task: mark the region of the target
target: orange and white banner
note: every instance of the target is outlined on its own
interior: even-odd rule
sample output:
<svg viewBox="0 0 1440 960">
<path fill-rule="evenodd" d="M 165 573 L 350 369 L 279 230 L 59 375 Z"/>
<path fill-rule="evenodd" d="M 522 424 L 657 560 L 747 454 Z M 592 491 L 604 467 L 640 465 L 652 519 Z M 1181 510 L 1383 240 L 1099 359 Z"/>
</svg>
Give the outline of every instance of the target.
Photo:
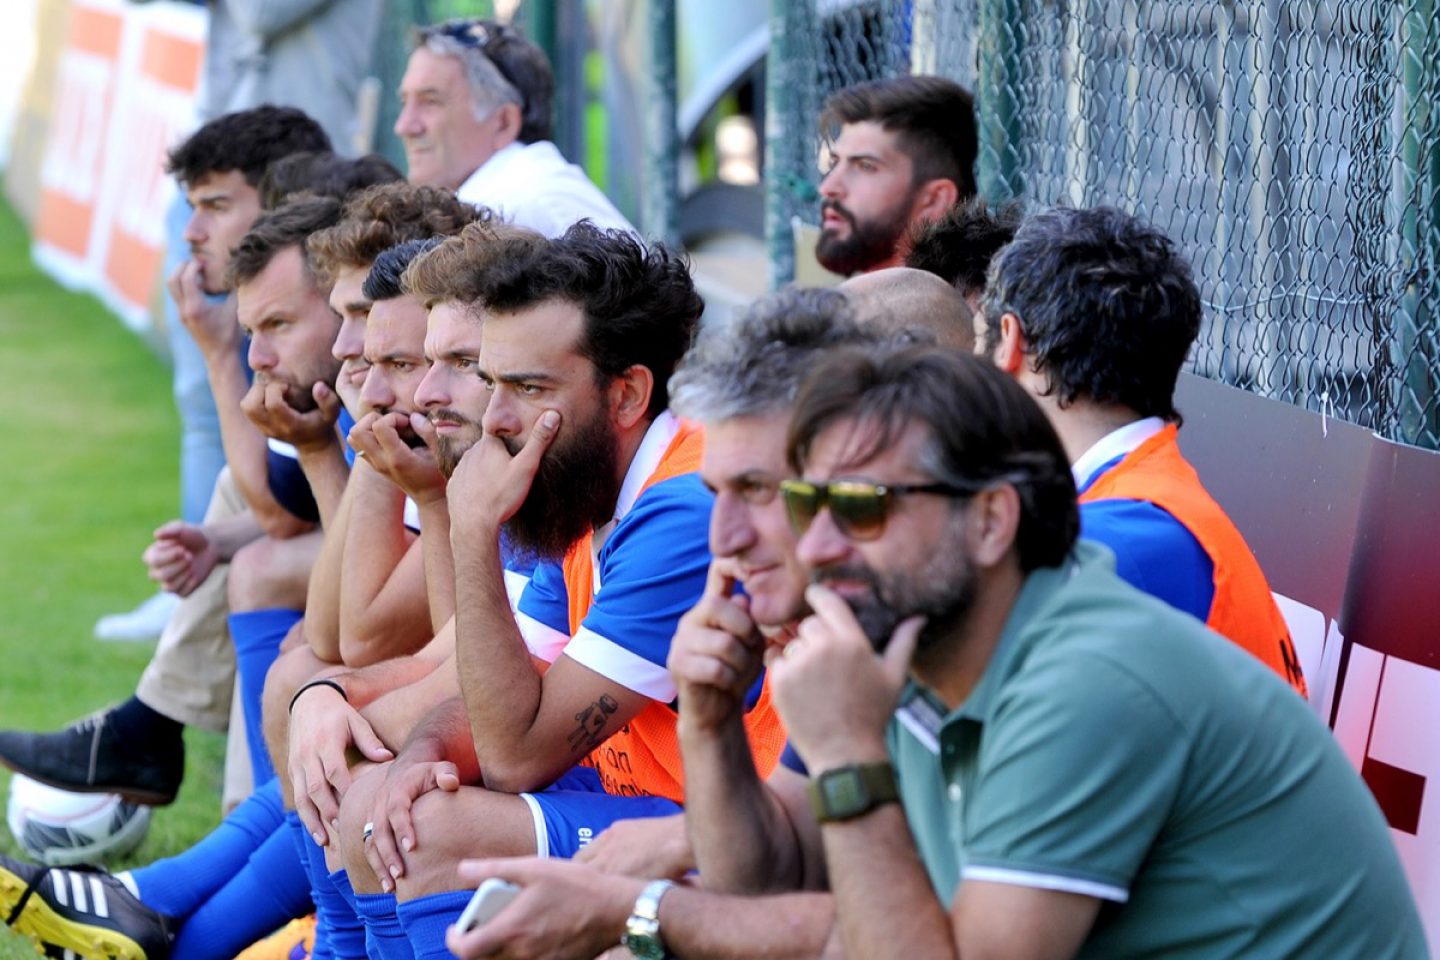
<svg viewBox="0 0 1440 960">
<path fill-rule="evenodd" d="M 180 3 L 129 4 L 121 0 L 73 0 L 66 37 L 56 71 L 53 106 L 41 165 L 39 209 L 34 228 L 35 261 L 67 286 L 96 292 L 135 330 L 151 325 L 150 305 L 163 260 L 165 212 L 176 186 L 163 171 L 165 152 L 195 126 L 195 97 L 204 49 L 205 15 L 202 8 Z"/>
</svg>

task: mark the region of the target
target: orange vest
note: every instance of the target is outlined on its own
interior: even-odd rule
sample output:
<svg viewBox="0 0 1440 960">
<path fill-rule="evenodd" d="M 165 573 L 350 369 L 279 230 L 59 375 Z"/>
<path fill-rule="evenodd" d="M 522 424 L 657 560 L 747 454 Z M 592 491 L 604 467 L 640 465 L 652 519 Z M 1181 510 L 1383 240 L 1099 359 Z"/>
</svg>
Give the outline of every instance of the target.
<svg viewBox="0 0 1440 960">
<path fill-rule="evenodd" d="M 607 793 L 620 796 L 661 796 L 683 804 L 684 794 L 683 770 L 675 714 L 667 705 L 656 702 L 649 705 L 597 748 L 583 762 L 597 770 Z M 767 777 L 778 761 L 787 739 L 772 700 L 767 676 L 758 703 L 746 714 L 745 725 L 760 776 Z M 592 534 L 588 534 L 568 551 L 563 566 L 568 597 L 570 632 L 575 635 L 593 603 L 594 562 Z M 642 489 L 642 493 L 661 481 L 698 471 L 703 450 L 703 432 L 697 426 L 684 422 Z"/>
<path fill-rule="evenodd" d="M 1287 626 L 1275 602 L 1261 568 L 1237 528 L 1203 486 L 1193 466 L 1185 460 L 1178 447 L 1176 426 L 1172 423 L 1140 445 L 1080 496 L 1081 503 L 1113 499 L 1126 499 L 1151 503 L 1169 513 L 1194 536 L 1213 564 L 1214 595 L 1206 625 L 1250 652 L 1282 677 L 1303 696 L 1308 692 Z"/>
</svg>

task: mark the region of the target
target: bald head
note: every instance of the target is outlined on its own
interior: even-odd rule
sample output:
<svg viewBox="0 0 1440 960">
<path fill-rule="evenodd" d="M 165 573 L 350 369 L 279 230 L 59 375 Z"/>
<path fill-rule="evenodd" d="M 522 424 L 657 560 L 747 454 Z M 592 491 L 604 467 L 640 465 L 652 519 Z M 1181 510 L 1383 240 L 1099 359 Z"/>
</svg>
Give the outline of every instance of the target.
<svg viewBox="0 0 1440 960">
<path fill-rule="evenodd" d="M 920 329 L 932 333 L 941 345 L 968 352 L 973 351 L 974 337 L 973 312 L 961 293 L 935 274 L 907 267 L 894 267 L 857 275 L 840 284 L 839 289 L 846 294 L 860 322 L 893 332 L 909 329 Z"/>
</svg>

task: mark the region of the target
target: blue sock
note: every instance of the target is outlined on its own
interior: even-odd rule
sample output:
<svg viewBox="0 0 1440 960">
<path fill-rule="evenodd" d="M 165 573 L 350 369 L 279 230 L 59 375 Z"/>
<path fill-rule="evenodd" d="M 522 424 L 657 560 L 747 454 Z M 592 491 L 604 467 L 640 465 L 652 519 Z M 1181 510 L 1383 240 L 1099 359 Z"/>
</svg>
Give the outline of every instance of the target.
<svg viewBox="0 0 1440 960">
<path fill-rule="evenodd" d="M 339 960 L 367 960 L 367 940 L 366 929 L 357 909 L 357 897 L 346 873 L 343 869 L 329 874 L 329 881 L 347 905 L 347 917 L 353 917 L 355 922 L 340 929 L 332 926 L 329 937 L 329 943 L 335 957 Z"/>
<path fill-rule="evenodd" d="M 208 835 L 183 853 L 158 861 L 130 873 L 143 903 L 161 913 L 176 918 L 186 918 L 238 873 L 248 860 L 284 821 L 278 781 L 273 781 L 258 790 L 238 806 Z"/>
<path fill-rule="evenodd" d="M 355 954 L 336 953 L 337 947 L 342 950 L 357 949 L 363 957 L 364 928 L 353 907 L 331 880 L 331 873 L 325 861 L 323 850 L 311 840 L 301 825 L 298 831 L 309 848 L 303 858 L 316 910 L 317 924 L 312 960 L 329 960 L 338 956 L 351 956 Z"/>
<path fill-rule="evenodd" d="M 369 956 L 381 960 L 415 960 L 415 955 L 397 914 L 397 903 L 394 894 L 356 894 L 357 911 L 365 923 L 367 951 Z"/>
<path fill-rule="evenodd" d="M 397 905 L 398 918 L 412 947 L 416 960 L 446 960 L 453 957 L 444 943 L 448 927 L 457 922 L 474 891 L 461 890 L 423 896 Z"/>
<path fill-rule="evenodd" d="M 229 614 L 228 620 L 231 636 L 234 643 L 245 719 L 245 730 L 255 785 L 263 784 L 275 775 L 263 734 L 262 719 L 262 695 L 267 672 L 277 657 L 280 644 L 288 632 L 303 615 L 299 610 L 273 608 Z"/>
<path fill-rule="evenodd" d="M 293 810 L 284 810 L 284 823 L 289 830 L 301 862 L 306 868 L 308 876 L 311 851 L 318 851 L 319 847 L 315 845 L 297 811 Z"/>
<path fill-rule="evenodd" d="M 307 879 L 288 831 L 279 826 L 223 888 L 192 914 L 182 927 L 171 951 L 171 957 L 189 960 L 226 960 L 294 918 L 308 914 L 312 908 Z"/>
</svg>

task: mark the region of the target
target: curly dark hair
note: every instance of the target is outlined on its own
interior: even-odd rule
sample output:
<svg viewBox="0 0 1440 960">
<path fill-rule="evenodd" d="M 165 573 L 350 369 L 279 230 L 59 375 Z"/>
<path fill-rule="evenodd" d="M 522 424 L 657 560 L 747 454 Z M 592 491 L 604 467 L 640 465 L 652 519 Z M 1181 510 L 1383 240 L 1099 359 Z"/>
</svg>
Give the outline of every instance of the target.
<svg viewBox="0 0 1440 960">
<path fill-rule="evenodd" d="M 306 267 L 313 277 L 317 275 L 314 262 L 306 250 L 305 242 L 307 237 L 338 222 L 341 214 L 341 203 L 333 197 L 306 196 L 294 199 L 273 210 L 262 213 L 231 254 L 226 285 L 233 290 L 257 277 L 279 252 L 291 246 L 298 246 L 304 256 Z"/>
<path fill-rule="evenodd" d="M 801 471 L 817 438 L 831 425 L 852 419 L 876 426 L 864 448 L 852 450 L 849 466 L 860 466 L 894 445 L 913 422 L 925 424 L 929 435 L 917 466 L 938 481 L 974 492 L 997 483 L 1014 486 L 1022 508 L 1015 541 L 1021 570 L 1060 565 L 1075 543 L 1080 525 L 1074 478 L 1064 448 L 1045 414 L 1019 383 L 989 362 L 972 355 L 933 345 L 886 346 L 842 347 L 811 371 L 799 393 L 786 445 L 792 468 Z"/>
<path fill-rule="evenodd" d="M 826 102 L 820 118 L 821 133 L 827 141 L 832 140 L 841 125 L 871 121 L 879 124 L 884 130 L 897 133 L 899 147 L 911 159 L 914 185 L 934 179 L 948 179 L 955 183 L 961 198 L 976 194 L 974 167 L 978 149 L 973 96 L 955 82 L 936 76 L 904 76 L 863 82 L 837 91 Z"/>
<path fill-rule="evenodd" d="M 654 386 L 647 413 L 652 418 L 668 407 L 668 382 L 678 362 L 690 345 L 704 304 L 694 287 L 686 258 L 657 243 L 648 246 L 628 231 L 602 229 L 585 219 L 569 228 L 562 236 L 540 245 L 527 238 L 507 242 L 505 255 L 497 254 L 477 282 L 485 308 L 494 312 L 515 312 L 558 299 L 580 307 L 585 321 L 578 352 L 595 366 L 598 384 L 604 385 L 639 363 L 653 374 Z"/>
<path fill-rule="evenodd" d="M 354 192 L 373 185 L 396 182 L 404 179 L 403 174 L 383 156 L 370 154 L 355 159 L 345 158 L 332 153 L 304 151 L 280 158 L 267 168 L 259 185 L 261 209 L 274 209 L 292 196 L 304 193 L 334 197 L 343 201 Z"/>
<path fill-rule="evenodd" d="M 442 301 L 453 301 L 467 305 L 476 305 L 484 292 L 483 280 L 493 259 L 523 255 L 523 251 L 544 246 L 548 242 L 541 234 L 515 225 L 487 219 L 466 225 L 459 233 L 445 238 L 443 242 L 415 258 L 405 270 L 400 282 L 404 292 L 419 299 L 428 307 Z"/>
<path fill-rule="evenodd" d="M 252 109 L 225 114 L 208 122 L 168 154 L 166 169 L 183 184 L 192 184 L 214 173 L 239 171 L 251 187 L 258 187 L 267 168 L 276 161 L 297 152 L 330 152 L 333 146 L 319 123 L 297 108 L 263 105 Z"/>
<path fill-rule="evenodd" d="M 459 200 L 452 191 L 400 181 L 366 188 L 346 199 L 341 221 L 331 228 L 317 232 L 307 240 L 307 249 L 319 272 L 330 277 L 346 267 L 368 268 L 383 251 L 407 241 L 458 234 L 468 223 L 493 221 L 495 215 L 486 208 L 479 208 Z"/>
<path fill-rule="evenodd" d="M 948 282 L 968 298 L 984 291 L 989 265 L 998 251 L 1012 240 L 1022 220 L 1023 208 L 1017 200 L 992 209 L 983 198 L 974 197 L 955 205 L 941 218 L 921 223 L 912 228 L 906 265 L 935 274 Z"/>
<path fill-rule="evenodd" d="M 994 326 L 1006 312 L 1016 317 L 1037 370 L 1047 381 L 1046 394 L 1055 396 L 1062 407 L 1079 400 L 1102 405 L 1119 404 L 1140 414 L 1181 422 L 1172 400 L 1180 370 L 1201 326 L 1201 299 L 1188 262 L 1164 233 L 1142 220 L 1112 207 L 1088 209 L 1055 208 L 1030 216 L 992 262 L 982 312 Z"/>
</svg>

